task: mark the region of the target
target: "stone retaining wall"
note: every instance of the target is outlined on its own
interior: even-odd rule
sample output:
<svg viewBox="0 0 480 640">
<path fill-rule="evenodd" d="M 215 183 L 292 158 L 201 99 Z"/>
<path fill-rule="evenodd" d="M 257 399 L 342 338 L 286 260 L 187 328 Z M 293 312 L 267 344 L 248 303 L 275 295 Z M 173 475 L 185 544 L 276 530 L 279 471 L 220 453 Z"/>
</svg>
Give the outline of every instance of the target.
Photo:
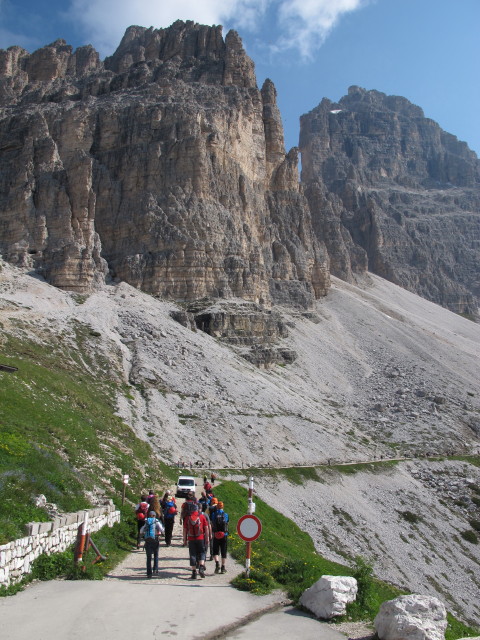
<svg viewBox="0 0 480 640">
<path fill-rule="evenodd" d="M 32 562 L 43 553 L 50 554 L 64 551 L 75 542 L 79 525 L 85 520 L 85 510 L 58 517 L 49 522 L 37 522 L 26 524 L 27 536 L 0 546 L 0 586 L 7 586 L 19 582 L 23 576 L 29 573 Z M 88 530 L 92 533 L 106 526 L 112 527 L 115 523 L 120 521 L 120 511 L 116 511 L 112 502 L 104 506 L 89 510 Z"/>
</svg>

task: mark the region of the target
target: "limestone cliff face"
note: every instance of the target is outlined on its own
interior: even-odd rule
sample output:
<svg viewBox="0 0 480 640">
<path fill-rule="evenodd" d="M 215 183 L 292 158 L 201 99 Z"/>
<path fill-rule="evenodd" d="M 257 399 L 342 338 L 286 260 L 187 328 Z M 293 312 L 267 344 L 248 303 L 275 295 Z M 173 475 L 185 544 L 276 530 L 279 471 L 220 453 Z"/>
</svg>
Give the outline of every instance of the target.
<svg viewBox="0 0 480 640">
<path fill-rule="evenodd" d="M 302 181 L 311 206 L 314 228 L 327 245 L 333 274 L 348 280 L 367 269 L 456 312 L 476 312 L 480 295 L 479 267 L 480 261 L 480 162 L 467 145 L 444 131 L 434 122 L 424 117 L 422 110 L 404 98 L 351 87 L 348 94 L 335 104 L 324 98 L 319 106 L 301 118 Z"/>
<path fill-rule="evenodd" d="M 231 30 L 223 40 L 221 27 L 207 27 L 178 21 L 168 29 L 129 28 L 114 55 L 102 62 L 91 46 L 73 50 L 61 40 L 30 54 L 16 46 L 0 53 L 0 219 L 2 227 L 0 251 L 7 260 L 35 268 L 57 287 L 86 292 L 109 274 L 151 293 L 179 300 L 236 296 L 268 306 L 276 302 L 306 308 L 329 287 L 328 256 L 313 232 L 308 204 L 299 187 L 296 149 L 286 154 L 274 86 L 269 80 L 258 90 L 253 65 L 243 49 L 239 36 Z"/>
</svg>

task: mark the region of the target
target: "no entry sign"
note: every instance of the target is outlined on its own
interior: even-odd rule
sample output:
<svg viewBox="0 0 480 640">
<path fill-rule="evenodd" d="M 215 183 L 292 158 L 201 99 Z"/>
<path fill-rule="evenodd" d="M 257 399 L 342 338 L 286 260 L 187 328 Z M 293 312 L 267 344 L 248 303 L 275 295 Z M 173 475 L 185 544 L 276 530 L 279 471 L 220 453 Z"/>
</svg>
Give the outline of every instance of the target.
<svg viewBox="0 0 480 640">
<path fill-rule="evenodd" d="M 248 514 L 243 516 L 238 520 L 237 525 L 237 532 L 240 538 L 247 542 L 251 542 L 257 539 L 260 535 L 262 530 L 262 526 L 260 520 L 254 515 Z"/>
</svg>

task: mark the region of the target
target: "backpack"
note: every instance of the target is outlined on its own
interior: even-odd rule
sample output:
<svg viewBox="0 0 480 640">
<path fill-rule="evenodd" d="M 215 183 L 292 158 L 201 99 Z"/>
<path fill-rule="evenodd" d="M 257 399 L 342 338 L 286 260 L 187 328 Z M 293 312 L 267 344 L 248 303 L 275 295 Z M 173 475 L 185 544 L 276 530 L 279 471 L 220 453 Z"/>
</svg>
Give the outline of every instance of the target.
<svg viewBox="0 0 480 640">
<path fill-rule="evenodd" d="M 156 524 L 157 520 L 158 519 L 149 517 L 148 519 L 147 517 L 144 527 L 143 536 L 145 539 L 150 538 L 155 538 L 156 536 Z"/>
<path fill-rule="evenodd" d="M 142 520 L 142 522 L 146 518 L 149 506 L 147 502 L 141 502 L 136 510 L 137 520 Z"/>
<path fill-rule="evenodd" d="M 201 536 L 203 532 L 202 531 L 202 527 L 199 515 L 197 517 L 190 515 L 187 522 L 187 532 L 189 537 L 197 538 Z"/>
<path fill-rule="evenodd" d="M 196 502 L 190 501 L 185 501 L 183 505 L 183 509 L 182 509 L 184 517 L 187 517 L 196 511 L 198 511 L 198 506 Z"/>
<path fill-rule="evenodd" d="M 212 528 L 214 532 L 215 539 L 220 539 L 224 538 L 227 531 L 227 522 L 225 517 L 225 513 L 222 511 L 216 511 L 214 518 L 212 522 Z"/>
<path fill-rule="evenodd" d="M 172 501 L 168 501 L 170 502 L 165 503 L 163 510 L 164 518 L 168 519 L 172 518 L 177 514 L 177 510 L 175 505 Z"/>
</svg>

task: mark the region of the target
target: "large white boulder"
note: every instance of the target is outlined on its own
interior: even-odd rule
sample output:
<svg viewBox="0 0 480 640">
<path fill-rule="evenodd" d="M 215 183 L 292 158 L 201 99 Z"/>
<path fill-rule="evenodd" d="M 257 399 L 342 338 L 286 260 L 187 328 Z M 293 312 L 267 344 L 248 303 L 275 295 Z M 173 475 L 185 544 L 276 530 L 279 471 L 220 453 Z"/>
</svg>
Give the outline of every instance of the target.
<svg viewBox="0 0 480 640">
<path fill-rule="evenodd" d="M 374 627 L 380 640 L 444 640 L 447 625 L 446 610 L 442 602 L 435 597 L 418 595 L 405 595 L 383 603 L 374 621 Z"/>
<path fill-rule="evenodd" d="M 334 617 L 346 614 L 346 605 L 351 602 L 355 601 L 358 589 L 356 578 L 350 577 L 325 575 L 303 593 L 300 599 L 300 604 L 322 619 L 330 619 Z"/>
</svg>

